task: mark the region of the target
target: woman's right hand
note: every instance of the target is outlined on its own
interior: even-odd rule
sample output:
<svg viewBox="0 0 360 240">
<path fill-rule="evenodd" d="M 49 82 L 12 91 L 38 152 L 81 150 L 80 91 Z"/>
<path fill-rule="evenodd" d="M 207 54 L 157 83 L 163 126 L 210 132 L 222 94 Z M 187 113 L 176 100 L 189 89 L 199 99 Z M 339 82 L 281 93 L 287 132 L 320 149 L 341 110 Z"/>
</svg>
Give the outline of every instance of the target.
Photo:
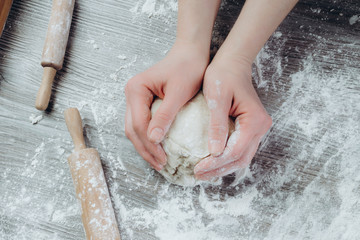
<svg viewBox="0 0 360 240">
<path fill-rule="evenodd" d="M 204 48 L 191 43 L 178 40 L 164 59 L 145 71 L 135 76 L 128 81 L 125 90 L 127 104 L 126 108 L 125 131 L 126 135 L 131 141 L 140 155 L 156 170 L 161 170 L 166 163 L 166 155 L 160 144 L 168 130 L 177 113 L 183 105 L 191 99 L 199 90 L 202 84 L 203 76 L 209 60 L 209 51 L 203 50 Z M 164 100 L 152 119 L 150 110 L 153 101 L 156 96 Z"/>
</svg>

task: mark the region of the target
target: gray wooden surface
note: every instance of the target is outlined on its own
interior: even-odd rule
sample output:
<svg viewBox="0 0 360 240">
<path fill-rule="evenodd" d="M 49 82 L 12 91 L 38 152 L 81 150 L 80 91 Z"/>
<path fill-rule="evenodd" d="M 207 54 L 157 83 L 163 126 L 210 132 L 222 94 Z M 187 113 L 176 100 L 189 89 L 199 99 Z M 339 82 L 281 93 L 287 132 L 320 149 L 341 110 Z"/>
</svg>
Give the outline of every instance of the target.
<svg viewBox="0 0 360 240">
<path fill-rule="evenodd" d="M 125 1 L 121 0 L 89 1 L 80 0 L 76 2 L 64 67 L 57 75 L 49 110 L 43 113 L 34 108 L 35 97 L 41 80 L 42 68 L 39 63 L 51 8 L 51 1 L 31 0 L 25 1 L 15 0 L 0 43 L 0 239 L 84 239 L 80 213 L 66 159 L 73 148 L 62 115 L 66 107 L 78 107 L 82 115 L 87 145 L 99 149 L 121 233 L 123 239 L 359 239 L 360 235 L 360 84 L 360 5 L 358 1 L 301 1 L 274 34 L 259 55 L 254 65 L 254 83 L 263 103 L 273 119 L 274 124 L 255 157 L 247 178 L 238 184 L 232 184 L 233 176 L 226 177 L 221 186 L 200 186 L 191 189 L 170 185 L 144 162 L 124 135 L 124 87 L 128 79 L 165 57 L 175 38 L 177 6 L 175 1 L 155 0 Z M 225 37 L 244 3 L 230 0 L 223 3 L 214 31 L 212 51 L 214 53 Z M 30 122 L 36 117 L 42 118 L 36 125 Z"/>
</svg>

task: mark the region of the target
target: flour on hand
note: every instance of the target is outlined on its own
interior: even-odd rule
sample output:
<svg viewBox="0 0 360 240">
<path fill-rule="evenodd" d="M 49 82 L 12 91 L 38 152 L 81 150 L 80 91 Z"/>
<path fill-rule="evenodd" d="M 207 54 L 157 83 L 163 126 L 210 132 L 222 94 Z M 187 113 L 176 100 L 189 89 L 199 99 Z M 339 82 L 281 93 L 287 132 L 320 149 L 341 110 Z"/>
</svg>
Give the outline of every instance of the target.
<svg viewBox="0 0 360 240">
<path fill-rule="evenodd" d="M 167 163 L 160 172 L 169 182 L 179 185 L 186 186 L 194 186 L 201 182 L 194 177 L 194 168 L 197 163 L 210 155 L 208 148 L 208 131 L 210 119 L 210 112 L 202 92 L 200 92 L 179 111 L 166 136 L 162 143 L 162 145 L 167 156 Z M 154 115 L 163 100 L 157 98 L 152 105 L 151 113 Z M 229 120 L 229 129 L 232 133 L 234 127 L 233 121 Z"/>
</svg>

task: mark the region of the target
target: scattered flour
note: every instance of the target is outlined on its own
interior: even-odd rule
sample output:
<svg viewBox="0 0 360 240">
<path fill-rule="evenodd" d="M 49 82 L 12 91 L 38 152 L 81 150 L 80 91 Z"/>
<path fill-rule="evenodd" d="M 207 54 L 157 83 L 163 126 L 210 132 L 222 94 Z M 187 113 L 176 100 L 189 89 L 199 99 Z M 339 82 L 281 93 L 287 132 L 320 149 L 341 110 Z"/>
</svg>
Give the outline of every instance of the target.
<svg viewBox="0 0 360 240">
<path fill-rule="evenodd" d="M 282 34 L 280 31 L 276 31 L 275 33 L 274 31 L 273 37 L 278 38 L 279 38 L 283 35 Z"/>
<path fill-rule="evenodd" d="M 360 129 L 356 121 L 360 116 L 357 104 L 360 100 L 357 92 L 350 90 L 358 85 L 360 75 L 359 70 L 350 67 L 333 73 L 324 72 L 322 64 L 309 57 L 302 61 L 303 69 L 290 76 L 290 89 L 278 88 L 282 103 L 272 114 L 274 120 L 273 133 L 264 141 L 258 156 L 252 166 L 252 175 L 247 176 L 244 182 L 240 182 L 235 186 L 217 186 L 201 185 L 196 188 L 184 189 L 162 182 L 156 191 L 156 206 L 133 205 L 134 203 L 123 198 L 116 198 L 115 205 L 119 210 L 119 221 L 123 234 L 129 238 L 136 238 L 135 231 L 139 230 L 155 234 L 158 239 L 276 239 L 282 238 L 303 239 L 319 238 L 334 239 L 356 239 L 359 233 L 358 229 L 360 213 L 357 208 L 360 195 L 358 184 L 360 179 L 356 174 L 360 171 L 358 142 L 360 142 Z M 266 153 L 273 144 L 278 144 L 281 152 L 276 162 L 266 158 Z M 311 173 L 313 168 L 320 168 L 319 173 L 311 177 L 303 172 Z M 267 52 L 272 55 L 269 49 L 265 54 L 259 56 L 259 62 L 267 60 Z M 266 86 L 262 85 L 261 89 L 273 87 L 270 79 Z M 304 144 L 298 146 L 296 138 L 302 138 Z M 155 177 L 149 173 L 145 181 L 150 181 Z M 349 101 L 343 96 L 347 96 L 355 101 Z M 266 164 L 269 169 L 263 169 Z M 272 66 L 277 68 L 276 62 Z M 289 137 L 288 133 L 295 134 Z"/>
<path fill-rule="evenodd" d="M 152 62 L 142 63 L 131 62 L 131 56 L 122 60 L 130 62 L 110 75 L 90 94 L 90 98 L 81 103 L 83 110 L 89 112 L 88 118 L 95 123 L 96 130 L 90 128 L 88 136 L 102 143 L 105 154 L 102 158 L 108 170 L 107 175 L 123 239 L 223 239 L 357 239 L 359 235 L 360 216 L 359 207 L 360 192 L 359 188 L 360 154 L 359 150 L 360 134 L 358 104 L 360 100 L 358 93 L 360 72 L 358 67 L 351 67 L 351 60 L 359 57 L 354 50 L 354 56 L 342 53 L 342 57 L 348 59 L 342 70 L 329 70 L 313 58 L 322 53 L 312 52 L 301 64 L 301 69 L 285 79 L 291 83 L 283 86 L 279 79 L 283 77 L 284 61 L 281 50 L 285 49 L 286 36 L 275 33 L 275 50 L 266 45 L 256 59 L 255 80 L 260 94 L 277 98 L 282 105 L 269 108 L 274 121 L 272 131 L 260 149 L 251 168 L 251 174 L 242 182 L 234 186 L 224 184 L 219 186 L 200 185 L 194 188 L 181 188 L 166 183 L 160 175 L 150 170 L 148 166 L 135 152 L 125 138 L 123 126 L 125 100 L 123 92 L 126 81 L 137 73 L 138 69 L 145 69 Z M 28 223 L 40 221 L 56 222 L 66 229 L 74 229 L 79 236 L 82 232 L 80 213 L 66 159 L 73 145 L 67 141 L 58 138 L 50 140 L 45 139 L 28 155 L 30 160 L 13 172 L 1 171 L 3 180 L 0 184 L 3 190 L 1 216 L 21 217 Z M 135 14 L 153 17 L 168 17 L 177 7 L 171 2 L 148 0 L 139 2 L 132 10 Z M 42 235 L 30 226 L 17 226 L 13 239 L 57 239 L 57 236 L 46 233 Z M 10 174 L 30 179 L 20 190 L 13 188 L 14 183 L 6 179 Z M 42 192 L 36 192 L 32 187 L 33 179 L 42 180 Z M 359 16 L 355 15 L 348 20 L 351 26 L 359 21 Z M 47 171 L 40 171 L 37 166 L 47 164 Z M 0 238 L 6 236 L 6 228 L 0 230 Z M 96 48 L 95 40 L 89 40 L 89 44 Z M 59 162 L 63 165 L 61 170 L 53 163 Z M 19 191 L 15 198 L 11 191 Z M 268 153 L 272 149 L 276 149 L 276 153 Z"/>
<path fill-rule="evenodd" d="M 94 50 L 98 50 L 99 48 L 98 44 L 94 42 L 96 41 L 94 40 L 87 40 L 86 42 L 92 45 L 92 46 Z"/>
<path fill-rule="evenodd" d="M 146 14 L 149 18 L 153 17 L 164 18 L 171 18 L 173 17 L 173 13 L 176 13 L 178 5 L 176 0 L 165 1 L 157 0 L 147 0 L 143 1 L 140 1 L 132 8 L 129 10 L 133 13 L 142 14 Z"/>
<path fill-rule="evenodd" d="M 116 57 L 122 60 L 126 60 L 128 58 L 124 55 L 119 55 Z"/>
<path fill-rule="evenodd" d="M 34 125 L 41 121 L 43 119 L 43 115 L 41 114 L 39 115 L 31 114 L 29 117 L 30 122 Z"/>
<path fill-rule="evenodd" d="M 360 15 L 353 15 L 349 20 L 349 24 L 352 25 L 356 23 L 356 22 L 360 22 Z"/>
</svg>

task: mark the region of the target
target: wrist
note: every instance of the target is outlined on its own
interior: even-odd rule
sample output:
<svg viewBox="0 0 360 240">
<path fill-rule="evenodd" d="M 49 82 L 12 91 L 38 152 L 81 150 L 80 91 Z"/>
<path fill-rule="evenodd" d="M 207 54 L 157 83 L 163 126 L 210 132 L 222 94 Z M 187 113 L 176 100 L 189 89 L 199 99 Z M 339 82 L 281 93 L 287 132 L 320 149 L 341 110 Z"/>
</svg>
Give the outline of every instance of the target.
<svg viewBox="0 0 360 240">
<path fill-rule="evenodd" d="M 186 39 L 178 38 L 177 37 L 174 44 L 172 47 L 172 51 L 180 52 L 185 53 L 190 51 L 191 55 L 196 55 L 197 58 L 204 61 L 209 62 L 210 54 L 210 47 L 208 47 L 199 41 L 194 41 Z"/>
<path fill-rule="evenodd" d="M 219 50 L 217 54 L 215 56 L 211 63 L 211 65 L 217 65 L 227 69 L 229 72 L 237 75 L 241 73 L 247 72 L 251 80 L 252 62 L 253 62 L 248 56 L 231 52 L 227 52 L 221 51 Z"/>
<path fill-rule="evenodd" d="M 234 43 L 234 44 L 229 41 L 227 43 L 226 40 L 217 52 L 215 56 L 215 58 L 220 59 L 227 59 L 231 61 L 236 62 L 239 64 L 244 65 L 251 66 L 254 61 L 258 51 L 254 50 L 252 50 L 251 46 L 243 47 L 238 45 Z"/>
<path fill-rule="evenodd" d="M 192 45 L 196 45 L 196 49 L 200 49 L 202 53 L 209 54 L 210 45 L 212 36 L 212 32 L 214 23 L 220 4 L 221 0 L 198 0 L 194 1 L 190 0 L 178 0 L 178 20 L 176 38 L 176 42 L 184 42 Z"/>
</svg>

